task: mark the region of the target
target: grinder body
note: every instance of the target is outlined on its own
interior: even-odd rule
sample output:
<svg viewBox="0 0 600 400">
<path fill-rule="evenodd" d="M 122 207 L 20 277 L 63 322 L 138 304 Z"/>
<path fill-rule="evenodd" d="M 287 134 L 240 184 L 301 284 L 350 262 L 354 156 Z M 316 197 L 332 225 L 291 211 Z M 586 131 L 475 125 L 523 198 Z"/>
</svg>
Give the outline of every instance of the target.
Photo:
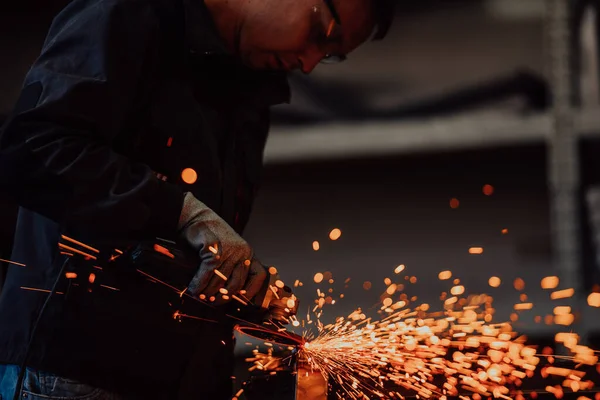
<svg viewBox="0 0 600 400">
<path fill-rule="evenodd" d="M 186 288 L 196 273 L 200 265 L 200 258 L 197 252 L 185 245 L 162 239 L 139 243 L 127 252 L 126 257 L 134 267 L 140 268 L 164 282 L 177 288 Z M 258 294 L 247 302 L 247 305 L 235 304 L 235 308 L 229 307 L 223 308 L 224 312 L 238 314 L 234 315 L 241 320 L 257 323 L 270 319 L 288 324 L 288 317 L 295 314 L 299 303 L 292 293 L 290 288 L 286 286 L 280 288 L 276 286 L 277 276 L 272 274 L 265 268 L 267 278 Z M 294 299 L 293 307 L 288 307 L 288 299 Z"/>
</svg>

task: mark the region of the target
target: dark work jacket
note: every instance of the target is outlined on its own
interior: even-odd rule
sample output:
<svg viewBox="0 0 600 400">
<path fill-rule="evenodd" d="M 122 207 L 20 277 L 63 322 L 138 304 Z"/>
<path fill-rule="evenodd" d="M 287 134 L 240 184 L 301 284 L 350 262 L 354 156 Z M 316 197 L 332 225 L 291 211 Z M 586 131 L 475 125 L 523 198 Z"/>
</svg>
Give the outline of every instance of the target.
<svg viewBox="0 0 600 400">
<path fill-rule="evenodd" d="M 241 233 L 247 221 L 259 179 L 268 126 L 269 107 L 290 98 L 285 74 L 248 70 L 223 48 L 203 0 L 102 0 L 76 0 L 54 19 L 40 56 L 27 75 L 16 110 L 0 136 L 0 184 L 5 196 L 14 196 L 20 207 L 12 259 L 27 266 L 11 265 L 0 301 L 0 363 L 21 364 L 35 325 L 36 330 L 26 365 L 141 398 L 225 398 L 231 374 L 232 326 L 197 320 L 172 318 L 177 312 L 204 317 L 198 309 L 186 310 L 183 299 L 152 279 L 143 278 L 126 264 L 104 263 L 114 248 L 123 250 L 137 241 L 159 237 L 174 240 L 184 192 L 190 191 Z M 64 234 L 102 251 L 97 261 L 61 253 L 57 245 Z M 182 171 L 191 167 L 198 175 L 193 184 L 183 182 Z M 36 325 L 41 307 L 55 284 L 55 291 Z M 58 275 L 64 260 L 71 279 Z"/>
</svg>

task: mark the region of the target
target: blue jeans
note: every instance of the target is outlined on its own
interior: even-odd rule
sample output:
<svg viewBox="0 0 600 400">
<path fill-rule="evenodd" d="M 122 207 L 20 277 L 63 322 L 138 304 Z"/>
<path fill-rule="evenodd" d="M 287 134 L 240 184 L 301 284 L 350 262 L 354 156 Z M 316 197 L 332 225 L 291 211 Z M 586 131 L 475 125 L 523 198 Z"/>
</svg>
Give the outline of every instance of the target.
<svg viewBox="0 0 600 400">
<path fill-rule="evenodd" d="M 95 387 L 72 380 L 60 377 L 53 374 L 34 370 L 28 368 L 23 383 L 20 399 L 29 400 L 124 400 L 122 397 Z M 0 400 L 12 400 L 15 392 L 20 368 L 16 365 L 6 365 L 0 364 Z"/>
</svg>

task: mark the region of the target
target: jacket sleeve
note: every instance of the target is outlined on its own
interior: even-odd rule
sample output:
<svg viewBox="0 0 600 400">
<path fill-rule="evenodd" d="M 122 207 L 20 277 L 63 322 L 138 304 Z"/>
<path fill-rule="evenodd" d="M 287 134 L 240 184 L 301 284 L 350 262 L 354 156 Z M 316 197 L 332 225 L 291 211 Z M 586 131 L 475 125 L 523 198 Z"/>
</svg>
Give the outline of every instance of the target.
<svg viewBox="0 0 600 400">
<path fill-rule="evenodd" d="M 54 20 L 40 56 L 27 75 L 13 118 L 7 124 L 0 139 L 0 184 L 22 206 L 58 222 L 69 231 L 84 232 L 92 237 L 109 235 L 116 238 L 161 236 L 172 237 L 175 232 L 183 201 L 183 193 L 176 185 L 160 181 L 147 165 L 137 163 L 114 151 L 112 146 L 116 138 L 128 132 L 123 132 L 127 116 L 135 106 L 136 95 L 145 84 L 142 72 L 157 63 L 158 20 L 148 1 L 132 0 L 75 0 Z"/>
</svg>

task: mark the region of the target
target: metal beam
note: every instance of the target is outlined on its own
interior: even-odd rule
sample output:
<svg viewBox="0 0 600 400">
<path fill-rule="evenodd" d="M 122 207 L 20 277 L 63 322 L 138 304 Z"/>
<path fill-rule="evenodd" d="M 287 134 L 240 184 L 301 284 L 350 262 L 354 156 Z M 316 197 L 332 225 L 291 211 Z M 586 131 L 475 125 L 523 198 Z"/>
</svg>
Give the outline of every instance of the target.
<svg viewBox="0 0 600 400">
<path fill-rule="evenodd" d="M 570 63 L 570 15 L 569 2 L 564 0 L 548 0 L 547 32 L 549 51 L 548 63 L 553 97 L 552 124 L 548 150 L 549 185 L 551 196 L 551 222 L 555 265 L 566 287 L 580 288 L 581 266 L 581 239 L 579 209 L 579 190 L 580 184 L 578 138 L 572 101 L 572 73 Z"/>
<path fill-rule="evenodd" d="M 274 164 L 354 157 L 367 157 L 422 152 L 430 152 L 536 143 L 542 144 L 551 140 L 555 117 L 552 113 L 526 116 L 506 113 L 487 114 L 483 115 L 466 114 L 457 116 L 407 122 L 376 122 L 324 124 L 305 127 L 273 127 L 265 153 L 265 163 Z M 600 108 L 591 108 L 576 111 L 574 121 L 577 134 L 585 137 L 600 136 Z"/>
</svg>

